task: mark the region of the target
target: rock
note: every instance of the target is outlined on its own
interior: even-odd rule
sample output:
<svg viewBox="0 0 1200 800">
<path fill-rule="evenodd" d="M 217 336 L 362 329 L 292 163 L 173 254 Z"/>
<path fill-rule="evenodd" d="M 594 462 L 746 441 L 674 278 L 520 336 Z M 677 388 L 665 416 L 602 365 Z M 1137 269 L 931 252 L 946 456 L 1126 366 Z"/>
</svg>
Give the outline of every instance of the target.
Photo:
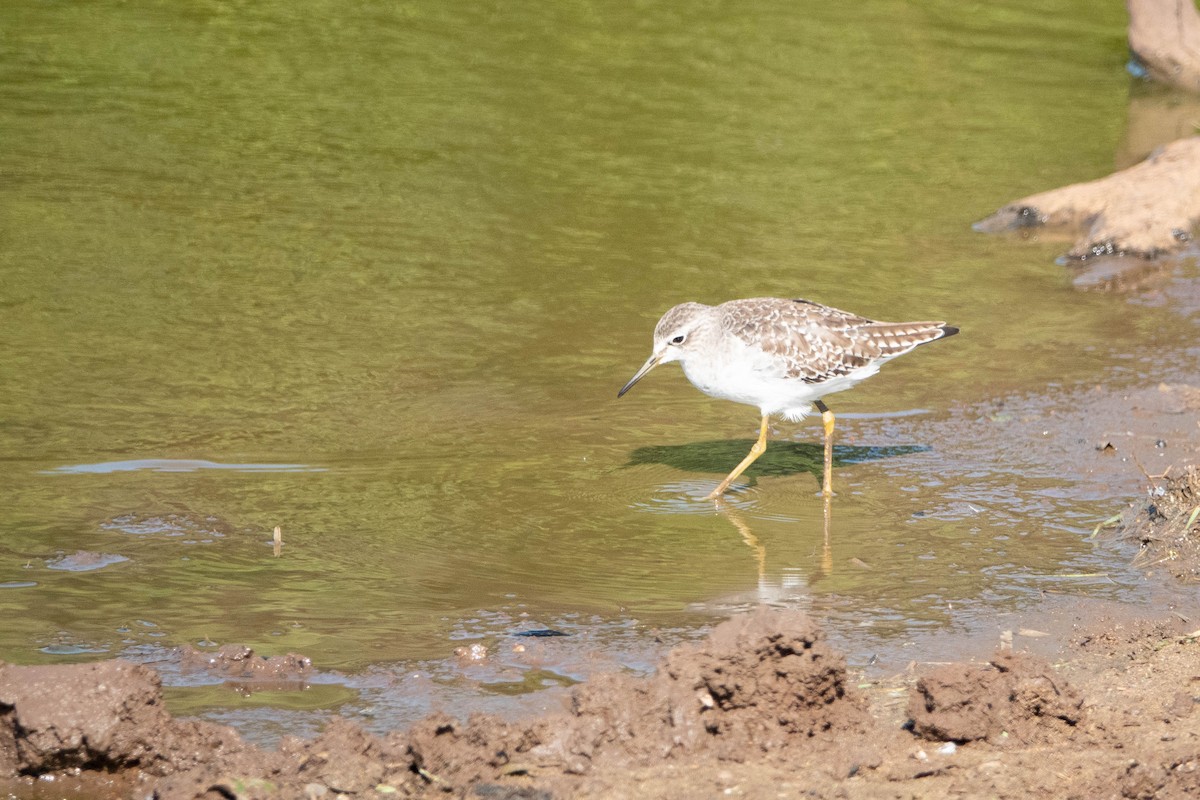
<svg viewBox="0 0 1200 800">
<path fill-rule="evenodd" d="M 1075 184 L 1025 197 L 1008 204 L 973 227 L 981 232 L 996 232 L 1045 226 L 1080 231 L 1080 235 L 1065 256 L 1070 259 L 1083 260 L 1101 256 L 1130 256 L 1148 259 L 1179 250 L 1191 241 L 1200 215 L 1200 137 L 1193 136 L 1173 142 L 1159 149 L 1143 162 L 1098 180 Z"/>
</svg>

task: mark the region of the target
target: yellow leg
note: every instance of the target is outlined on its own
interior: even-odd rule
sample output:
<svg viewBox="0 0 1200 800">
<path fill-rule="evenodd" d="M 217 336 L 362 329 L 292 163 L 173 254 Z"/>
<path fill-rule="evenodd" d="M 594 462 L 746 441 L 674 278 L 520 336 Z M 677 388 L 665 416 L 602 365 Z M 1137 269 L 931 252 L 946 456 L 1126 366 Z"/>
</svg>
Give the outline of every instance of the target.
<svg viewBox="0 0 1200 800">
<path fill-rule="evenodd" d="M 823 498 L 824 523 L 823 530 L 824 535 L 821 564 L 821 572 L 822 576 L 827 576 L 831 574 L 833 567 L 831 545 L 831 495 L 825 494 Z"/>
<path fill-rule="evenodd" d="M 735 479 L 743 473 L 766 449 L 769 417 L 763 414 L 760 429 L 760 434 L 758 439 L 752 447 L 749 453 L 743 460 L 721 483 L 706 499 L 715 499 L 721 496 Z"/>
<path fill-rule="evenodd" d="M 822 493 L 827 497 L 832 496 L 832 440 L 835 424 L 834 413 L 827 408 L 822 409 L 822 420 L 824 428 L 824 472 Z"/>
</svg>

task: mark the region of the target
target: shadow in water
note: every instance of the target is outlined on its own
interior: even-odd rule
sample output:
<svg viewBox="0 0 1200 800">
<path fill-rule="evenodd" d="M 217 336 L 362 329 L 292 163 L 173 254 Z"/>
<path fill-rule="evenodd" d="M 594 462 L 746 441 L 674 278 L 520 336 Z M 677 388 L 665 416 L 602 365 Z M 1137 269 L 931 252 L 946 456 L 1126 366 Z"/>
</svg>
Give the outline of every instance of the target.
<svg viewBox="0 0 1200 800">
<path fill-rule="evenodd" d="M 684 471 L 728 474 L 749 452 L 755 440 L 749 439 L 699 441 L 682 445 L 658 445 L 641 447 L 633 451 L 626 466 L 662 464 Z M 813 474 L 820 482 L 823 468 L 823 448 L 817 444 L 772 441 L 768 443 L 767 451 L 744 472 L 742 478 L 754 478 L 764 476 L 787 476 L 802 473 Z M 928 446 L 912 445 L 880 447 L 834 445 L 833 462 L 835 468 L 842 465 L 870 462 L 930 450 Z"/>
</svg>

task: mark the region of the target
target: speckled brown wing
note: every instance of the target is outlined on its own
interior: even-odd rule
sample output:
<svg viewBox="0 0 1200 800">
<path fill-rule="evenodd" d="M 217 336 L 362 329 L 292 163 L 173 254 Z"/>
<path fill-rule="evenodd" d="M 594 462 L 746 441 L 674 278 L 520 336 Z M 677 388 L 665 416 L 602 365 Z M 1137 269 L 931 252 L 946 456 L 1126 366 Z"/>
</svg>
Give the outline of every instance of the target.
<svg viewBox="0 0 1200 800">
<path fill-rule="evenodd" d="M 867 366 L 905 353 L 920 345 L 943 337 L 953 331 L 940 322 L 914 322 L 900 323 L 880 322 L 810 301 L 761 298 L 727 303 L 722 306 L 722 325 L 749 346 L 759 348 L 784 370 L 785 375 L 811 384 L 818 384 Z"/>
</svg>

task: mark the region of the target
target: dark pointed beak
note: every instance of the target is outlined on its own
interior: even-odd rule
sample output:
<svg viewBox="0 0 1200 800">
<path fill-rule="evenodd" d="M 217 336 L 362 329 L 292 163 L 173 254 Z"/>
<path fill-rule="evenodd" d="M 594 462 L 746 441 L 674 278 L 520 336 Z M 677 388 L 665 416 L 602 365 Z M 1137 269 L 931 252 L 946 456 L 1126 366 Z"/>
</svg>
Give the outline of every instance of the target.
<svg viewBox="0 0 1200 800">
<path fill-rule="evenodd" d="M 652 369 L 660 363 L 661 357 L 656 354 L 651 356 L 632 378 L 618 392 L 618 398 L 622 397 L 626 392 Z"/>
</svg>

